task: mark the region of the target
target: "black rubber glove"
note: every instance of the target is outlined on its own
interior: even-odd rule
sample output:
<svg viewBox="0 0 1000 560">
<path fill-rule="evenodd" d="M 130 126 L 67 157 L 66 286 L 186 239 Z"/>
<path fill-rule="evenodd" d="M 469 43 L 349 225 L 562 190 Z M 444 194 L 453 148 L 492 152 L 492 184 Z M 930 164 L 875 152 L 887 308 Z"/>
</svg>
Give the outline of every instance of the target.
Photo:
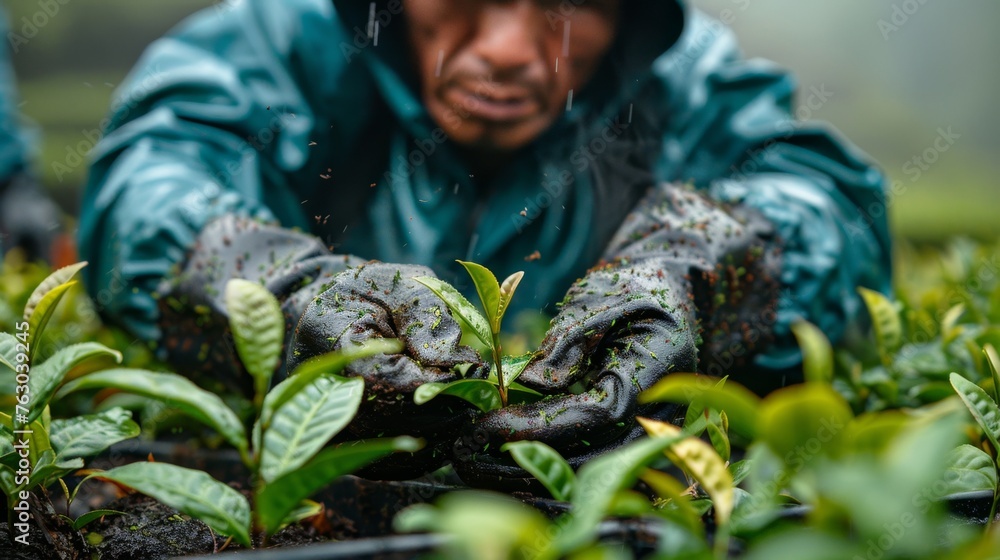
<svg viewBox="0 0 1000 560">
<path fill-rule="evenodd" d="M 402 435 L 421 437 L 428 441 L 425 449 L 405 461 L 383 461 L 367 471 L 386 478 L 412 478 L 441 466 L 446 462 L 451 444 L 464 426 L 471 422 L 473 409 L 457 399 L 436 399 L 423 405 L 413 403 L 413 392 L 423 383 L 455 381 L 461 378 L 454 366 L 470 363 L 469 377 L 484 377 L 488 372 L 476 351 L 460 344 L 462 332 L 445 305 L 433 292 L 411 278 L 418 276 L 435 276 L 430 269 L 420 266 L 371 262 L 336 276 L 329 288 L 308 306 L 294 333 L 288 363 L 290 368 L 311 357 L 374 338 L 397 338 L 406 345 L 402 354 L 377 356 L 353 362 L 345 373 L 365 378 L 365 397 L 358 415 L 338 439 L 352 439 Z"/>
<path fill-rule="evenodd" d="M 0 183 L 0 246 L 6 252 L 18 246 L 25 251 L 26 258 L 30 261 L 41 260 L 51 262 L 53 246 L 62 229 L 61 210 L 45 193 L 35 179 L 24 173 L 14 177 L 5 183 Z"/>
<path fill-rule="evenodd" d="M 778 246 L 769 223 L 749 208 L 724 207 L 693 192 L 665 184 L 652 190 L 630 215 L 612 241 L 603 262 L 571 287 L 541 346 L 537 357 L 517 381 L 550 396 L 537 404 L 511 406 L 482 415 L 455 446 L 453 454 L 459 475 L 468 483 L 509 489 L 523 487 L 529 476 L 499 449 L 505 441 L 540 440 L 559 450 L 575 469 L 594 456 L 609 451 L 643 435 L 634 418 L 638 415 L 669 421 L 683 418 L 683 406 L 657 403 L 639 406 L 638 394 L 672 372 L 693 372 L 710 355 L 739 348 L 738 355 L 745 361 L 751 359 L 754 349 L 767 341 L 769 333 L 744 329 L 754 317 L 774 305 L 778 294 Z"/>
<path fill-rule="evenodd" d="M 309 302 L 339 273 L 364 262 L 356 257 L 331 254 L 318 238 L 263 224 L 247 218 L 226 215 L 209 223 L 199 235 L 180 272 L 160 285 L 159 309 L 160 345 L 167 361 L 212 390 L 241 392 L 250 397 L 252 380 L 239 361 L 232 339 L 224 299 L 225 286 L 230 279 L 239 278 L 260 282 L 279 299 L 286 321 L 286 333 L 291 333 Z M 276 382 L 285 376 L 284 366 L 276 376 Z"/>
<path fill-rule="evenodd" d="M 365 379 L 365 396 L 356 419 L 338 436 L 337 441 L 383 436 L 410 435 L 427 439 L 426 447 L 414 455 L 396 454 L 371 466 L 360 474 L 375 478 L 412 478 L 440 467 L 447 459 L 447 450 L 463 425 L 471 419 L 471 407 L 444 398 L 419 407 L 413 403 L 413 391 L 424 382 L 457 380 L 453 365 L 481 362 L 475 350 L 458 344 L 462 333 L 446 307 L 429 289 L 410 279 L 414 276 L 434 276 L 428 268 L 365 262 L 358 258 L 331 254 L 318 238 L 228 215 L 213 221 L 203 229 L 180 274 L 161 286 L 160 309 L 161 342 L 170 362 L 212 390 L 235 390 L 249 395 L 253 382 L 239 362 L 231 337 L 223 297 L 226 282 L 235 277 L 262 282 L 279 300 L 286 319 L 286 359 L 274 382 L 309 358 L 338 349 L 347 344 L 373 338 L 399 338 L 407 345 L 403 354 L 380 356 L 354 362 L 344 375 L 359 375 Z M 472 367 L 469 376 L 486 376 L 487 368 Z"/>
</svg>

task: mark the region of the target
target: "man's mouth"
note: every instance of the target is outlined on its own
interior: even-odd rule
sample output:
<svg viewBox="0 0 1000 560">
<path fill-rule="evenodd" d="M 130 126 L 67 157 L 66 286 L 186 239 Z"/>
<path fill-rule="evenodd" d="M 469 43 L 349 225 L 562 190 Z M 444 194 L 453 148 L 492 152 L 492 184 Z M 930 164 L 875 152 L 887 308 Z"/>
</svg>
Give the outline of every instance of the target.
<svg viewBox="0 0 1000 560">
<path fill-rule="evenodd" d="M 539 111 L 539 104 L 531 92 L 524 88 L 507 86 L 479 87 L 472 89 L 458 85 L 453 85 L 446 90 L 444 96 L 446 101 L 451 105 L 477 119 L 499 123 L 511 123 L 527 119 Z"/>
</svg>

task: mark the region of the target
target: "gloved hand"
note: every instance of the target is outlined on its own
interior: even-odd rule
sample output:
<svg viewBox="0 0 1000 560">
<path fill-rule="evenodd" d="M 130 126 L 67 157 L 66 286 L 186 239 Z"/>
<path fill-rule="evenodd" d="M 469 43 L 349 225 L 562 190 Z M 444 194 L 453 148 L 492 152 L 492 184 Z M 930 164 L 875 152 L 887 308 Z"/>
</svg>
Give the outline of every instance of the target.
<svg viewBox="0 0 1000 560">
<path fill-rule="evenodd" d="M 15 176 L 5 183 L 0 182 L 0 248 L 5 252 L 17 247 L 23 248 L 27 259 L 31 261 L 40 260 L 51 262 L 54 245 L 62 229 L 61 210 L 44 192 L 35 179 L 25 174 Z"/>
<path fill-rule="evenodd" d="M 463 425 L 471 421 L 473 409 L 457 399 L 436 399 L 419 407 L 413 401 L 413 392 L 423 383 L 455 381 L 461 377 L 454 369 L 458 364 L 471 363 L 470 377 L 484 377 L 488 372 L 477 352 L 470 347 L 460 345 L 462 330 L 441 300 L 426 287 L 411 278 L 435 275 L 430 269 L 420 266 L 370 262 L 336 276 L 328 288 L 307 307 L 293 335 L 288 367 L 292 368 L 311 357 L 374 338 L 397 338 L 406 345 L 402 354 L 376 356 L 354 361 L 344 373 L 365 378 L 365 398 L 355 420 L 346 428 L 341 437 L 351 439 L 404 435 L 423 437 L 428 443 L 416 456 L 405 461 L 383 461 L 375 471 L 382 477 L 409 478 L 441 466 L 447 458 L 447 452 Z"/>
<path fill-rule="evenodd" d="M 529 476 L 499 449 L 506 441 L 533 440 L 545 442 L 560 451 L 575 469 L 594 456 L 618 447 L 644 434 L 634 419 L 637 414 L 665 421 L 682 420 L 684 406 L 656 403 L 639 406 L 638 394 L 672 372 L 694 372 L 707 356 L 728 351 L 748 360 L 757 346 L 766 342 L 768 333 L 750 332 L 743 326 L 777 300 L 778 245 L 769 223 L 749 208 L 725 207 L 676 186 L 664 185 L 654 188 L 627 219 L 608 248 L 603 262 L 571 287 L 534 360 L 517 381 L 551 397 L 535 404 L 510 406 L 481 416 L 456 443 L 454 457 L 457 471 L 466 483 L 511 489 L 521 487 Z"/>
<path fill-rule="evenodd" d="M 365 262 L 355 257 L 331 254 L 317 238 L 227 214 L 205 226 L 180 273 L 160 287 L 160 324 L 162 345 L 171 363 L 199 377 L 198 381 L 215 390 L 238 390 L 248 394 L 252 387 L 250 376 L 243 370 L 231 340 L 223 298 L 226 282 L 237 277 L 261 282 L 278 298 L 286 318 L 286 360 L 276 382 L 306 359 L 375 337 L 399 338 L 407 345 L 403 354 L 379 356 L 353 362 L 344 375 L 361 375 L 365 380 L 365 396 L 356 419 L 338 436 L 338 440 L 397 435 L 424 437 L 428 444 L 414 456 L 396 454 L 370 466 L 363 474 L 379 478 L 410 478 L 441 466 L 461 424 L 469 420 L 472 409 L 453 399 L 440 399 L 417 408 L 411 395 L 418 385 L 431 381 L 448 382 L 460 378 L 452 366 L 482 361 L 473 349 L 459 345 L 461 330 L 446 307 L 429 289 L 410 279 L 414 276 L 434 275 L 428 268 Z M 489 369 L 475 366 L 468 374 L 484 377 Z"/>
</svg>

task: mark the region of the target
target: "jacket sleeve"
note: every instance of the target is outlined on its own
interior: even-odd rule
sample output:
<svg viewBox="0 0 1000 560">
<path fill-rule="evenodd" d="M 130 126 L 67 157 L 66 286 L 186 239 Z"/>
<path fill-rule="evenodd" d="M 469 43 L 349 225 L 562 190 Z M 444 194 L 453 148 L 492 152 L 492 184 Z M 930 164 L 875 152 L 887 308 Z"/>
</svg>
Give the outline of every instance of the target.
<svg viewBox="0 0 1000 560">
<path fill-rule="evenodd" d="M 836 94 L 823 85 L 801 92 L 798 106 L 794 105 L 795 82 L 786 72 L 765 61 L 742 59 L 731 32 L 723 24 L 694 11 L 679 44 L 656 62 L 655 72 L 665 87 L 667 131 L 658 165 L 660 179 L 690 182 L 723 202 L 746 204 L 759 210 L 774 226 L 783 244 L 782 293 L 774 310 L 761 310 L 760 329 L 773 331 L 776 341 L 770 350 L 758 356 L 755 364 L 768 370 L 796 369 L 802 358 L 789 326 L 802 317 L 819 326 L 835 343 L 864 319 L 866 311 L 855 288 L 864 286 L 888 293 L 891 286 L 891 259 L 883 176 L 860 152 L 841 139 L 827 126 L 807 122 Z M 716 374 L 727 374 L 727 361 L 725 357 L 706 367 Z"/>
<path fill-rule="evenodd" d="M 13 69 L 10 61 L 11 47 L 18 48 L 18 35 L 9 30 L 5 12 L 0 7 L 0 36 L 6 39 L 0 47 L 0 187 L 15 174 L 27 166 L 28 153 L 28 140 L 18 114 L 17 108 L 19 103 Z"/>
<path fill-rule="evenodd" d="M 106 133 L 92 151 L 92 165 L 84 197 L 79 237 L 82 256 L 91 263 L 85 279 L 90 293 L 105 314 L 146 340 L 158 340 L 156 287 L 184 257 L 205 225 L 221 215 L 233 214 L 292 227 L 306 228 L 301 185 L 311 184 L 330 161 L 318 161 L 309 144 L 330 144 L 335 123 L 314 108 L 337 103 L 334 84 L 347 81 L 348 67 L 336 46 L 347 40 L 328 0 L 226 2 L 198 13 L 167 36 L 152 44 L 117 94 L 109 116 L 101 125 Z"/>
</svg>

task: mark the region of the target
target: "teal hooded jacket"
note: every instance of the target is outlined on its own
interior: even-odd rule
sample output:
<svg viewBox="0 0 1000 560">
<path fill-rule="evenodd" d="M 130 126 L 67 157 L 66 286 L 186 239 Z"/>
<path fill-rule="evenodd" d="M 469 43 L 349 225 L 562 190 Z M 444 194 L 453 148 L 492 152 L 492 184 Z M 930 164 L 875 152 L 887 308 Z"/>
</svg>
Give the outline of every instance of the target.
<svg viewBox="0 0 1000 560">
<path fill-rule="evenodd" d="M 778 342 L 757 360 L 764 368 L 792 368 L 801 360 L 788 326 L 799 317 L 811 320 L 835 341 L 865 316 L 855 288 L 861 284 L 887 293 L 890 286 L 890 251 L 882 175 L 865 157 L 826 126 L 796 120 L 795 81 L 770 62 L 744 59 L 725 25 L 674 0 L 624 0 L 621 32 L 596 76 L 583 91 L 575 92 L 561 118 L 494 177 L 475 177 L 421 104 L 409 63 L 400 1 L 247 0 L 223 3 L 197 14 L 151 45 L 116 96 L 103 138 L 95 148 L 80 223 L 80 250 L 90 263 L 85 283 L 104 313 L 145 339 L 158 339 L 156 287 L 177 269 L 201 229 L 214 217 L 233 212 L 319 235 L 336 252 L 389 262 L 426 264 L 467 291 L 454 259 L 476 260 L 503 275 L 524 269 L 526 280 L 512 306 L 551 312 L 573 280 L 595 264 L 613 234 L 652 181 L 684 182 L 718 200 L 753 206 L 774 224 L 783 242 L 782 293 L 774 327 Z"/>
</svg>

